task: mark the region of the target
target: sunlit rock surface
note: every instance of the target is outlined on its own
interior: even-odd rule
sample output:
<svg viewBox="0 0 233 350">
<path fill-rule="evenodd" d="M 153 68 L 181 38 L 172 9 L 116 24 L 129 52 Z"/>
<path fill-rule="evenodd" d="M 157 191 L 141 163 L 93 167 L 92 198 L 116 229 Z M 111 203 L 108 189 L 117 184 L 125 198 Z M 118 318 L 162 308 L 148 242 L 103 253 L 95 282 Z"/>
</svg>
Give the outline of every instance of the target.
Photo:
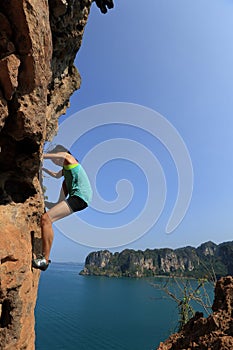
<svg viewBox="0 0 233 350">
<path fill-rule="evenodd" d="M 228 276 L 223 278 L 222 278 L 217 282 L 215 290 L 215 299 L 212 307 L 213 313 L 207 318 L 203 318 L 203 314 L 199 313 L 186 324 L 181 332 L 171 335 L 169 339 L 159 345 L 158 350 L 193 350 L 191 349 L 200 350 L 233 350 L 233 277 Z"/>
<path fill-rule="evenodd" d="M 39 178 L 40 163 L 44 140 L 52 138 L 56 132 L 58 117 L 65 112 L 71 95 L 80 85 L 80 76 L 73 64 L 77 52 L 80 47 L 91 4 L 90 0 L 73 1 L 55 0 L 0 0 L 0 7 L 0 187 L 0 343 L 0 349 L 16 350 L 21 349 L 34 349 L 34 309 L 36 301 L 39 275 L 38 271 L 31 268 L 32 254 L 40 250 L 40 217 L 44 210 L 43 198 Z"/>
</svg>

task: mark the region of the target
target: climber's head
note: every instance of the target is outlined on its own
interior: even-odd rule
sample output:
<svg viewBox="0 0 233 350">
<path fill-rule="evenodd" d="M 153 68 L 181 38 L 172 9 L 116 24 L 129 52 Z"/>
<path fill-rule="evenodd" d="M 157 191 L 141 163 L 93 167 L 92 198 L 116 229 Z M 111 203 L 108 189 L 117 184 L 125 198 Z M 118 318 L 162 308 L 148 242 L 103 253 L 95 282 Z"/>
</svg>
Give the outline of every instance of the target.
<svg viewBox="0 0 233 350">
<path fill-rule="evenodd" d="M 65 152 L 71 154 L 69 150 L 65 147 L 62 145 L 56 145 L 53 149 L 48 151 L 47 153 L 56 153 Z"/>
<path fill-rule="evenodd" d="M 60 158 L 55 158 L 51 159 L 53 163 L 59 166 L 63 166 L 64 162 L 64 160 Z"/>
<path fill-rule="evenodd" d="M 55 148 L 47 152 L 48 154 L 50 153 L 54 154 L 59 153 L 66 153 L 71 154 L 69 150 L 63 146 L 61 145 L 56 145 Z M 63 166 L 64 160 L 65 159 L 57 158 L 53 158 L 52 160 L 54 164 L 55 164 L 59 166 Z"/>
</svg>

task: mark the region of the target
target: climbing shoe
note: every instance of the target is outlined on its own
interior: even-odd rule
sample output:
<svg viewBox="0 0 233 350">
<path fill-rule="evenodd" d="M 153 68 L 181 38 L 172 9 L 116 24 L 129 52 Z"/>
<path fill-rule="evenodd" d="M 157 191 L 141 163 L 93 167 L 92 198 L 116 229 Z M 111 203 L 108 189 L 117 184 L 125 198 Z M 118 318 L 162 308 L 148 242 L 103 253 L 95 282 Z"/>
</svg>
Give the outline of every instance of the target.
<svg viewBox="0 0 233 350">
<path fill-rule="evenodd" d="M 45 258 L 45 257 L 42 256 L 42 257 L 37 258 L 32 260 L 32 264 L 33 268 L 39 269 L 43 271 L 45 271 L 48 267 L 51 262 L 49 259 L 48 263 Z"/>
</svg>

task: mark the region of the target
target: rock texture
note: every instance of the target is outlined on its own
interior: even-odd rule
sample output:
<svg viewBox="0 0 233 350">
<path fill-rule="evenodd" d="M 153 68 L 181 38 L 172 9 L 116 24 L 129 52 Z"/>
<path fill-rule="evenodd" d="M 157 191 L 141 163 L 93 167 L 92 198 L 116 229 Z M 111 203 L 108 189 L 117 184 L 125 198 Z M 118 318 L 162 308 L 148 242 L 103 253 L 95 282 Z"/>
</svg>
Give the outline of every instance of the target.
<svg viewBox="0 0 233 350">
<path fill-rule="evenodd" d="M 215 297 L 212 309 L 213 309 L 213 313 L 207 318 L 203 318 L 203 314 L 198 313 L 186 324 L 181 332 L 171 335 L 169 339 L 159 345 L 158 350 L 213 350 L 233 350 L 233 278 L 229 276 L 228 277 L 222 278 L 217 282 L 215 290 Z"/>
<path fill-rule="evenodd" d="M 87 256 L 84 269 L 80 274 L 87 275 L 125 276 L 132 277 L 137 277 L 163 275 L 173 275 L 178 276 L 197 277 L 210 276 L 214 272 L 217 277 L 227 275 L 233 273 L 233 242 L 228 242 L 217 245 L 212 242 L 206 242 L 196 249 L 193 247 L 185 247 L 174 250 L 166 248 L 142 251 L 136 251 L 127 249 L 119 253 L 112 253 L 106 250 L 102 251 L 92 252 Z"/>
<path fill-rule="evenodd" d="M 40 248 L 40 217 L 44 210 L 43 198 L 39 178 L 40 163 L 44 141 L 52 138 L 56 132 L 58 117 L 65 112 L 69 102 L 69 97 L 80 85 L 80 76 L 73 64 L 77 52 L 80 47 L 92 0 L 1 0 L 0 5 L 0 263 L 0 349 L 16 350 L 21 349 L 34 349 L 34 309 L 36 301 L 39 272 L 31 268 L 32 254 L 37 252 Z M 101 6 L 111 8 L 111 1 L 101 1 Z"/>
</svg>

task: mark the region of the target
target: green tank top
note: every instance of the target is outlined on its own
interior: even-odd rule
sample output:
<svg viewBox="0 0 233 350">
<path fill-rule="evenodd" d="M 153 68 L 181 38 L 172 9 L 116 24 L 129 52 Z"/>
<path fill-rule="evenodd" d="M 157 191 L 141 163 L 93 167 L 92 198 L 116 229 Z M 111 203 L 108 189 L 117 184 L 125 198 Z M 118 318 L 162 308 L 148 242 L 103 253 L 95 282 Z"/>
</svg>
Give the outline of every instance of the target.
<svg viewBox="0 0 233 350">
<path fill-rule="evenodd" d="M 92 198 L 92 189 L 87 175 L 81 164 L 77 163 L 79 164 L 74 164 L 64 165 L 63 168 L 63 173 L 69 196 L 78 196 L 84 200 L 87 204 L 89 204 Z"/>
</svg>

